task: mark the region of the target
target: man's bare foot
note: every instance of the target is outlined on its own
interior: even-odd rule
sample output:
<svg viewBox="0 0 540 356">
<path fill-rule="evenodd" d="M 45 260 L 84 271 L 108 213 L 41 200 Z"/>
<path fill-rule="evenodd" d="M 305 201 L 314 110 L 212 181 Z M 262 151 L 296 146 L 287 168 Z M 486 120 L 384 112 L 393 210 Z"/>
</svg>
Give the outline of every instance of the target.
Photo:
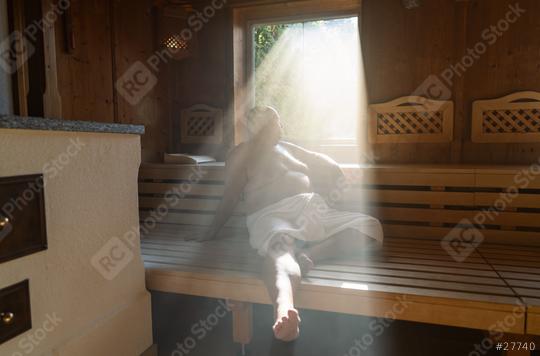
<svg viewBox="0 0 540 356">
<path fill-rule="evenodd" d="M 273 327 L 274 335 L 279 340 L 287 342 L 295 340 L 299 335 L 299 330 L 300 318 L 297 309 L 289 309 L 285 312 L 279 313 L 278 311 L 276 321 Z"/>
<path fill-rule="evenodd" d="M 306 276 L 309 271 L 314 267 L 314 263 L 312 259 L 304 252 L 300 252 L 296 255 L 296 259 L 301 271 L 302 276 Z"/>
</svg>

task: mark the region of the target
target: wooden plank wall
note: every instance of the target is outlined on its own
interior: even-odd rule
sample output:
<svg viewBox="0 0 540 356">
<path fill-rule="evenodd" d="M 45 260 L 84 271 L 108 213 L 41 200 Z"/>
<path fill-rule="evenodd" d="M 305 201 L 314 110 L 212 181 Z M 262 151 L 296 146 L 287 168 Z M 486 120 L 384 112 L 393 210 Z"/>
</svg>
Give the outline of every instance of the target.
<svg viewBox="0 0 540 356">
<path fill-rule="evenodd" d="M 440 73 L 452 63 L 454 48 L 454 37 L 456 14 L 454 0 L 440 0 L 424 1 L 420 8 L 413 10 L 404 10 L 401 1 L 365 1 L 363 6 L 362 27 L 362 42 L 369 99 L 370 103 L 381 103 L 412 94 L 423 81 L 433 73 Z M 373 148 L 376 157 L 385 162 L 408 162 L 414 157 L 418 162 L 445 162 L 450 158 L 451 144 L 374 144 Z"/>
<path fill-rule="evenodd" d="M 173 142 L 172 149 L 178 152 L 190 152 L 215 156 L 223 160 L 228 150 L 234 141 L 233 109 L 232 105 L 233 101 L 232 26 L 232 14 L 231 9 L 221 9 L 209 21 L 198 34 L 198 50 L 195 56 L 179 62 L 171 62 L 171 70 L 173 77 L 173 83 L 171 87 L 173 100 L 172 134 Z M 204 104 L 224 110 L 224 143 L 220 145 L 202 145 L 202 146 L 183 144 L 180 139 L 180 110 L 198 104 Z"/>
<path fill-rule="evenodd" d="M 199 49 L 195 57 L 160 66 L 158 86 L 140 103 L 132 107 L 113 91 L 114 80 L 138 60 L 145 61 L 153 50 L 153 18 L 151 14 L 151 0 L 101 0 L 91 1 L 73 0 L 77 50 L 74 55 L 61 54 L 59 59 L 60 85 L 65 118 L 146 124 L 148 133 L 143 137 L 144 161 L 158 161 L 161 153 L 167 150 L 215 154 L 221 159 L 233 142 L 233 117 L 230 106 L 233 99 L 232 24 L 232 8 L 221 10 L 199 32 Z M 399 0 L 363 0 L 362 39 L 370 102 L 377 103 L 411 94 L 432 74 L 438 74 L 461 59 L 480 39 L 484 30 L 504 17 L 514 0 L 425 0 L 419 9 L 405 10 Z M 527 12 L 459 78 L 455 79 L 451 91 L 456 107 L 455 140 L 450 144 L 378 144 L 373 147 L 379 163 L 451 163 L 526 164 L 536 160 L 540 153 L 540 144 L 474 144 L 470 142 L 471 108 L 474 100 L 498 97 L 517 91 L 529 90 L 540 91 L 540 65 L 538 59 L 540 51 L 540 24 L 537 19 L 540 12 L 540 3 L 536 0 L 519 0 Z M 179 110 L 199 102 L 223 108 L 225 112 L 225 140 L 224 145 L 200 147 L 184 145 L 180 142 L 179 123 Z M 196 7 L 205 6 L 208 1 L 194 0 Z M 253 0 L 235 1 L 247 4 Z"/>
<path fill-rule="evenodd" d="M 169 88 L 170 66 L 163 62 L 156 66 L 157 71 L 151 70 L 159 79 L 155 87 L 136 105 L 132 105 L 119 95 L 116 96 L 117 119 L 119 123 L 141 124 L 146 126 L 146 133 L 142 139 L 143 161 L 161 161 L 162 153 L 166 151 L 169 145 L 170 124 L 169 115 L 172 115 L 172 93 Z M 138 60 L 150 68 L 148 64 L 149 58 L 156 54 L 155 39 L 155 18 L 152 11 L 152 0 L 113 0 L 114 30 L 115 68 L 114 77 L 119 78 Z"/>
<path fill-rule="evenodd" d="M 484 98 L 495 98 L 522 90 L 540 91 L 540 23 L 538 19 L 540 15 L 540 2 L 535 0 L 497 0 L 498 6 L 489 6 L 490 1 L 479 1 L 471 4 L 468 18 L 469 28 L 467 39 L 467 47 L 473 47 L 480 37 L 483 30 L 503 18 L 509 6 L 519 4 L 527 13 L 505 33 L 467 73 L 465 91 L 466 116 L 470 119 L 472 110 L 472 101 Z M 489 162 L 512 163 L 526 163 L 537 160 L 540 155 L 540 144 L 473 144 L 468 140 L 464 142 L 463 163 Z M 465 136 L 470 137 L 470 121 L 467 121 Z"/>
<path fill-rule="evenodd" d="M 146 126 L 146 134 L 142 137 L 143 161 L 159 161 L 162 152 L 167 150 L 170 129 L 168 116 L 170 106 L 167 85 L 167 65 L 158 66 L 160 79 L 156 87 L 137 104 L 132 105 L 118 95 L 114 87 L 117 79 L 137 61 L 145 63 L 154 52 L 154 18 L 152 14 L 152 0 L 97 0 L 93 1 L 71 0 L 71 6 L 75 49 L 71 54 L 66 51 L 64 41 L 64 30 L 62 21 L 57 21 L 56 26 L 58 60 L 59 88 L 62 99 L 62 114 L 64 119 L 77 120 L 86 120 L 132 124 L 142 124 Z"/>
<path fill-rule="evenodd" d="M 384 102 L 399 96 L 409 95 L 432 74 L 438 75 L 451 66 L 457 63 L 480 41 L 486 42 L 482 36 L 484 31 L 505 17 L 510 5 L 518 4 L 528 11 L 493 44 L 488 46 L 486 53 L 479 57 L 463 76 L 456 76 L 450 89 L 456 106 L 454 143 L 446 145 L 406 144 L 397 145 L 387 144 L 374 146 L 375 155 L 384 163 L 471 163 L 526 164 L 537 160 L 540 153 L 540 144 L 472 144 L 470 138 L 472 102 L 480 99 L 500 97 L 518 91 L 531 90 L 540 91 L 540 63 L 538 59 L 540 51 L 540 25 L 537 19 L 540 12 L 540 2 L 533 0 L 514 1 L 506 0 L 438 0 L 424 1 L 422 7 L 408 11 L 403 9 L 399 1 L 386 0 L 374 1 L 366 0 L 363 6 L 363 44 L 370 99 L 372 103 Z"/>
<path fill-rule="evenodd" d="M 111 27 L 108 0 L 99 0 L 91 1 L 73 0 L 71 6 L 76 48 L 72 55 L 65 50 L 63 25 L 61 21 L 56 21 L 57 61 L 59 90 L 62 100 L 62 114 L 64 119 L 91 120 L 113 122 L 113 113 L 114 109 L 112 104 L 113 88 L 112 82 L 111 39 Z"/>
<path fill-rule="evenodd" d="M 9 74 L 4 71 L 0 71 L 0 115 L 11 114 L 13 110 L 12 105 L 12 97 L 10 81 L 11 79 Z M 0 38 L 6 38 L 8 35 L 8 23 L 7 0 L 0 0 Z"/>
</svg>

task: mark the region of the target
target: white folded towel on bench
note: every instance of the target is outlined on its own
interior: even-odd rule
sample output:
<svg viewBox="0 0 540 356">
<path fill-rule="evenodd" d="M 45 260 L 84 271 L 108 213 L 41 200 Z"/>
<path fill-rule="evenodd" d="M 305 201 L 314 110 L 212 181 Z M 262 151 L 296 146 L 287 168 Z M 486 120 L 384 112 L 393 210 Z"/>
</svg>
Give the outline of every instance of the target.
<svg viewBox="0 0 540 356">
<path fill-rule="evenodd" d="M 298 241 L 313 242 L 322 241 L 342 231 L 350 228 L 355 229 L 381 243 L 383 239 L 383 234 L 381 224 L 377 219 L 361 213 L 342 211 L 330 208 L 322 196 L 316 193 L 303 193 L 282 200 L 247 216 L 247 225 L 249 232 L 251 245 L 260 255 L 265 256 L 274 250 L 276 245 L 282 246 L 282 244 L 291 245 Z"/>
</svg>

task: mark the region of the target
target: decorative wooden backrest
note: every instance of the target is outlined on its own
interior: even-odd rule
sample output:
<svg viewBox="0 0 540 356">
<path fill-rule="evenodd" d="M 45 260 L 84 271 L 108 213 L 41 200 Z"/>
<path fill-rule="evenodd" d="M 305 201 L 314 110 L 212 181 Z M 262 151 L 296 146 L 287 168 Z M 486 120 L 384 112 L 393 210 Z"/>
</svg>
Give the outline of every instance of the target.
<svg viewBox="0 0 540 356">
<path fill-rule="evenodd" d="M 498 99 L 475 101 L 473 105 L 472 130 L 472 141 L 482 143 L 509 143 L 540 142 L 540 93 L 527 91 L 515 93 Z"/>
<path fill-rule="evenodd" d="M 201 144 L 205 143 L 214 144 L 221 144 L 223 139 L 223 110 L 206 105 L 199 104 L 201 105 L 195 105 L 189 108 L 182 110 L 181 115 L 181 143 L 186 144 Z"/>
<path fill-rule="evenodd" d="M 454 104 L 450 101 L 442 101 L 432 100 L 416 96 L 402 97 L 386 103 L 370 105 L 370 142 L 375 143 L 415 143 L 419 142 L 430 143 L 439 143 L 452 142 L 453 136 Z"/>
</svg>

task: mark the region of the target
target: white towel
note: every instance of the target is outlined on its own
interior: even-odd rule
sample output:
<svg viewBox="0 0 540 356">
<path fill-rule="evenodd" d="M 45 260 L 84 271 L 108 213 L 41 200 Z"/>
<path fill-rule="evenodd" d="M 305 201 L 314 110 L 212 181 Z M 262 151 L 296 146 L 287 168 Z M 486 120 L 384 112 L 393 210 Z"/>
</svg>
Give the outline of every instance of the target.
<svg viewBox="0 0 540 356">
<path fill-rule="evenodd" d="M 291 245 L 297 240 L 308 242 L 322 241 L 342 231 L 350 228 L 355 229 L 381 243 L 383 239 L 382 227 L 378 220 L 368 215 L 352 212 L 340 211 L 330 208 L 326 203 L 323 197 L 316 193 L 303 193 L 282 200 L 247 216 L 247 225 L 250 237 L 250 244 L 262 256 L 268 255 L 270 247 L 277 243 Z"/>
</svg>

